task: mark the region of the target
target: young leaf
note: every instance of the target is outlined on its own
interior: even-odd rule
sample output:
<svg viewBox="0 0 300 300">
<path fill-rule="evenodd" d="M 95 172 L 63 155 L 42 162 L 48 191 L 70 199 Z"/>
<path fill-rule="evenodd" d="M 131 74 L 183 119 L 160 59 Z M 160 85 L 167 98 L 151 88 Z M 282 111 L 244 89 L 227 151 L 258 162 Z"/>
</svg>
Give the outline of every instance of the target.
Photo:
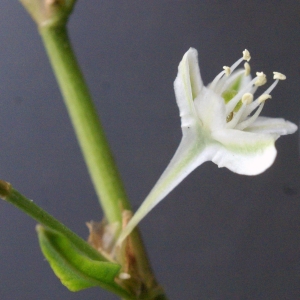
<svg viewBox="0 0 300 300">
<path fill-rule="evenodd" d="M 36 230 L 37 230 L 40 246 L 43 253 L 57 277 L 61 280 L 62 284 L 66 286 L 71 291 L 79 291 L 86 288 L 98 286 L 115 293 L 125 299 L 132 299 L 132 297 L 114 281 L 119 272 L 121 267 L 116 263 L 93 260 L 82 254 L 66 237 L 59 233 L 38 224 Z"/>
</svg>

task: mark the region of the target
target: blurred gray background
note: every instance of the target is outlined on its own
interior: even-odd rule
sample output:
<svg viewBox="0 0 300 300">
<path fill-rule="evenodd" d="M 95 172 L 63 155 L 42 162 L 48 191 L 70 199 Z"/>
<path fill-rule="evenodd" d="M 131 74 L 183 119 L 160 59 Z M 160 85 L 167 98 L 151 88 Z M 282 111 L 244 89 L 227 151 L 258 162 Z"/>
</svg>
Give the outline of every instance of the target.
<svg viewBox="0 0 300 300">
<path fill-rule="evenodd" d="M 173 86 L 178 64 L 189 47 L 198 48 L 201 71 L 205 84 L 209 83 L 224 65 L 230 65 L 239 58 L 246 47 L 250 51 L 252 72 L 263 71 L 271 78 L 272 71 L 279 71 L 287 75 L 288 80 L 280 83 L 265 106 L 262 115 L 285 118 L 298 124 L 300 112 L 299 57 L 300 1 L 162 1 L 79 0 L 69 23 L 71 39 L 100 114 L 134 209 L 139 206 L 170 160 L 181 139 L 180 121 L 174 95 Z M 157 277 L 170 299 L 232 300 L 247 299 L 300 299 L 300 227 L 299 134 L 282 137 L 277 142 L 278 156 L 273 166 L 263 174 L 253 177 L 240 176 L 208 162 L 195 171 L 142 221 L 141 230 Z M 18 1 L 0 0 L 0 178 L 11 182 L 17 189 L 40 205 L 84 238 L 88 235 L 85 221 L 100 220 L 102 215 L 55 80 L 34 24 Z M 96 288 L 76 293 L 69 292 L 53 274 L 40 252 L 35 231 L 35 222 L 12 206 L 1 200 L 0 207 L 0 300 L 23 299 L 86 299 L 118 299 L 114 295 Z"/>
</svg>

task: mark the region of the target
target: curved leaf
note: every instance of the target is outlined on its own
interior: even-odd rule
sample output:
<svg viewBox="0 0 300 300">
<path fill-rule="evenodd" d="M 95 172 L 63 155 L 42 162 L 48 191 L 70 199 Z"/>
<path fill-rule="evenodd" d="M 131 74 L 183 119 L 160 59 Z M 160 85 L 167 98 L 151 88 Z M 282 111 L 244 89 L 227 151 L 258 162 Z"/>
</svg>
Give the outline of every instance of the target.
<svg viewBox="0 0 300 300">
<path fill-rule="evenodd" d="M 79 291 L 91 287 L 99 286 L 113 292 L 126 299 L 132 299 L 128 293 L 113 281 L 120 271 L 121 266 L 115 263 L 93 260 L 83 254 L 63 235 L 57 232 L 42 226 L 43 225 L 38 225 L 36 229 L 38 234 L 39 242 L 41 249 L 43 253 L 57 277 L 61 280 L 62 284 L 66 286 L 71 291 Z"/>
</svg>

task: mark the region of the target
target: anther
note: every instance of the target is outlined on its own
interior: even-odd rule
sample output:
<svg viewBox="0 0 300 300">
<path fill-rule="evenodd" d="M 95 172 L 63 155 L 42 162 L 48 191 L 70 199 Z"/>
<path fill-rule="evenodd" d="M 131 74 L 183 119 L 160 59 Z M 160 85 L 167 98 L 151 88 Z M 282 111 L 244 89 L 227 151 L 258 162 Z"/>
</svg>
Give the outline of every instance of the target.
<svg viewBox="0 0 300 300">
<path fill-rule="evenodd" d="M 261 103 L 267 100 L 267 99 L 271 99 L 272 98 L 271 95 L 267 94 L 262 94 L 258 99 L 258 103 Z"/>
<path fill-rule="evenodd" d="M 251 103 L 253 100 L 253 94 L 249 93 L 245 93 L 242 97 L 242 103 L 247 105 Z"/>
<path fill-rule="evenodd" d="M 234 115 L 232 111 L 226 118 L 226 121 L 227 123 L 231 121 L 232 120 Z"/>
<path fill-rule="evenodd" d="M 273 72 L 274 76 L 273 75 L 273 79 L 281 80 L 285 80 L 286 78 L 287 77 L 283 74 L 278 72 Z"/>
<path fill-rule="evenodd" d="M 231 74 L 231 70 L 230 67 L 226 66 L 223 66 L 223 68 L 227 77 L 228 76 Z"/>
<path fill-rule="evenodd" d="M 243 52 L 243 59 L 249 62 L 251 58 L 250 53 L 246 48 Z"/>
<path fill-rule="evenodd" d="M 250 66 L 248 62 L 247 61 L 244 65 L 245 71 L 244 75 L 247 76 L 250 74 L 251 70 Z"/>
<path fill-rule="evenodd" d="M 267 81 L 266 76 L 263 72 L 256 72 L 257 78 L 256 82 L 255 83 L 254 82 L 255 86 L 260 86 L 264 85 Z"/>
</svg>

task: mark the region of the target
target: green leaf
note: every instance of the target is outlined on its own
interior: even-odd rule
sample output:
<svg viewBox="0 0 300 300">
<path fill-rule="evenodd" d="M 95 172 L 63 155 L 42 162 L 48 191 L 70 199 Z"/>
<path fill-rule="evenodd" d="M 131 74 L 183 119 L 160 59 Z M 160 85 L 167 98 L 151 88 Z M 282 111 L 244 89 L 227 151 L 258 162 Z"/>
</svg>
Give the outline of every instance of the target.
<svg viewBox="0 0 300 300">
<path fill-rule="evenodd" d="M 113 281 L 119 272 L 121 267 L 116 263 L 93 260 L 84 255 L 63 235 L 57 232 L 42 226 L 43 225 L 38 225 L 36 229 L 37 230 L 40 246 L 43 253 L 57 277 L 61 280 L 62 284 L 66 286 L 71 291 L 79 291 L 86 288 L 99 286 L 115 293 L 127 299 L 131 299 L 128 293 Z"/>
</svg>

